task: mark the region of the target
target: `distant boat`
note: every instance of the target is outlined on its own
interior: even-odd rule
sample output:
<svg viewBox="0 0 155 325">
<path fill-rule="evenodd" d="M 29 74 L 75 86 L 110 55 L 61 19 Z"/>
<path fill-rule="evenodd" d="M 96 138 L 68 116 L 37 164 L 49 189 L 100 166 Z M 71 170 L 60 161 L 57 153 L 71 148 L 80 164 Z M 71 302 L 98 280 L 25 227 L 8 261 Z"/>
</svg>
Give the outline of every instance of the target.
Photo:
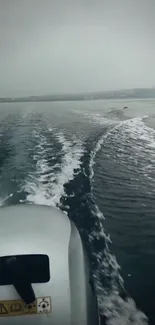
<svg viewBox="0 0 155 325">
<path fill-rule="evenodd" d="M 129 107 L 125 106 L 123 109 L 127 109 Z"/>
</svg>

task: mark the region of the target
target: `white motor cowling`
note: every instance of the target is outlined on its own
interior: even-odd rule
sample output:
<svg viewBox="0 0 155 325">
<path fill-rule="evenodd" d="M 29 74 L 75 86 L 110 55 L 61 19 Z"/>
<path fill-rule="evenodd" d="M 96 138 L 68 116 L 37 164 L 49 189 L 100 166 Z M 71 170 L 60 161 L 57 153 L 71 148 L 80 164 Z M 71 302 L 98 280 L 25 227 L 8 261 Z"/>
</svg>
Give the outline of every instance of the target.
<svg viewBox="0 0 155 325">
<path fill-rule="evenodd" d="M 46 206 L 26 205 L 0 207 L 0 218 L 1 222 L 0 233 L 0 324 L 15 325 L 33 324 L 34 325 L 95 325 L 99 324 L 98 313 L 96 298 L 93 294 L 89 281 L 89 263 L 78 230 L 63 212 L 58 209 Z"/>
</svg>

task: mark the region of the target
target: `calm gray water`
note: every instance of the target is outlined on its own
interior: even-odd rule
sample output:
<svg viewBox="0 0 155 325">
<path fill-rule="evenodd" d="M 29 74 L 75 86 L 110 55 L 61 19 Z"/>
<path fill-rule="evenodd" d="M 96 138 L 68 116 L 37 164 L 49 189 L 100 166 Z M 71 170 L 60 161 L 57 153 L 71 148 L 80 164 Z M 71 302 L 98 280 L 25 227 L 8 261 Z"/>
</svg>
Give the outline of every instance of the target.
<svg viewBox="0 0 155 325">
<path fill-rule="evenodd" d="M 155 129 L 155 117 L 154 113 L 155 101 L 151 100 L 135 101 L 125 101 L 95 101 L 48 103 L 0 104 L 0 206 L 19 203 L 24 204 L 35 203 L 58 207 L 67 212 L 70 219 L 74 221 L 79 229 L 86 245 L 91 263 L 91 274 L 94 280 L 97 292 L 100 311 L 105 323 L 109 325 L 139 325 L 155 323 L 154 303 L 155 275 Z M 123 106 L 129 106 L 125 111 Z"/>
</svg>

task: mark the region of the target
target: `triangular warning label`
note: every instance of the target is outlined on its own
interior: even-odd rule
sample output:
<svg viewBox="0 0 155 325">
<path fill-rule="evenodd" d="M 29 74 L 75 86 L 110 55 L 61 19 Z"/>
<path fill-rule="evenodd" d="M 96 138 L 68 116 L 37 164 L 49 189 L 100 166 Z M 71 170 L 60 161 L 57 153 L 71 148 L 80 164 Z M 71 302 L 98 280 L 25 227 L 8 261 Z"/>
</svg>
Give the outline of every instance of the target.
<svg viewBox="0 0 155 325">
<path fill-rule="evenodd" d="M 0 303 L 0 315 L 3 314 L 3 315 L 8 313 L 7 309 L 6 308 L 3 303 Z"/>
</svg>

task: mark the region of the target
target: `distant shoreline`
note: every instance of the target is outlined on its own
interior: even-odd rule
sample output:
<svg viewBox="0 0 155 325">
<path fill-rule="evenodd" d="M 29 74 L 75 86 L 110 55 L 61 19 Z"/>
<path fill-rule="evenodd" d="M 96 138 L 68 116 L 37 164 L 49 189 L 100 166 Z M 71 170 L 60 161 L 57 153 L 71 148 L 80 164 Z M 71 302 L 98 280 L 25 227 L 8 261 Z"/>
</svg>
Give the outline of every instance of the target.
<svg viewBox="0 0 155 325">
<path fill-rule="evenodd" d="M 46 99 L 41 100 L 35 99 L 37 100 L 7 100 L 7 99 L 3 101 L 0 98 L 0 104 L 10 103 L 14 104 L 12 103 L 30 103 L 35 102 L 33 103 L 46 102 L 59 102 L 80 101 L 92 101 L 103 100 L 104 101 L 109 100 L 107 101 L 114 100 L 122 101 L 137 100 L 155 100 L 155 97 L 136 98 L 129 98 L 125 97 L 127 98 L 103 98 L 87 99 L 65 99 L 49 100 L 44 100 Z"/>
<path fill-rule="evenodd" d="M 116 91 L 100 92 L 87 93 L 77 94 L 66 94 L 52 95 L 34 96 L 20 97 L 16 97 L 0 98 L 0 103 L 6 103 L 37 102 L 48 102 L 69 101 L 76 101 L 97 100 L 121 100 L 148 99 L 155 99 L 155 88 L 140 88 L 138 89 L 133 89 Z"/>
</svg>

